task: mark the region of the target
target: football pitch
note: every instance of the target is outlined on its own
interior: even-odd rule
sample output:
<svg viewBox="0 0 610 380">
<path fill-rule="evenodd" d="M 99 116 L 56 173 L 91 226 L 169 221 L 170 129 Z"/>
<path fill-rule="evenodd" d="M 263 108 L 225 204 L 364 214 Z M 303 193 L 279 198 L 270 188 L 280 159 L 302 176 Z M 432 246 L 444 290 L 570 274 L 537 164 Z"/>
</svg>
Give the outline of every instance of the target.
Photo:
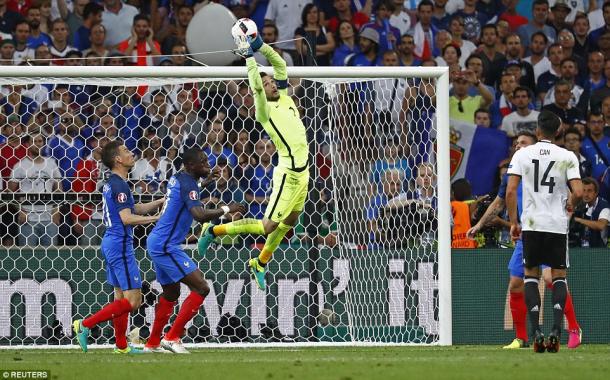
<svg viewBox="0 0 610 380">
<path fill-rule="evenodd" d="M 330 379 L 345 380 L 368 379 L 541 379 L 607 379 L 610 372 L 610 345 L 584 345 L 575 350 L 569 350 L 563 346 L 557 354 L 536 354 L 530 349 L 507 351 L 495 346 L 411 347 L 381 347 L 267 348 L 193 349 L 191 355 L 153 354 L 133 356 L 114 355 L 109 349 L 97 349 L 85 354 L 77 350 L 0 350 L 0 370 L 49 370 L 51 379 L 140 379 L 144 380 L 159 379 L 175 380 L 192 379 L 227 379 Z M 9 378 L 2 372 L 3 378 Z"/>
</svg>

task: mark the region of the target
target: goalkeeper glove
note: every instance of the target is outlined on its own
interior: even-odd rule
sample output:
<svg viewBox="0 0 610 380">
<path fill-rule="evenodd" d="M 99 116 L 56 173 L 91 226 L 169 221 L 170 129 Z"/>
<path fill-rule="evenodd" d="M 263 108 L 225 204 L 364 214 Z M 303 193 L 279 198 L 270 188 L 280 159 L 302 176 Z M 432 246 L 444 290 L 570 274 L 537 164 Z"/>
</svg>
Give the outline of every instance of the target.
<svg viewBox="0 0 610 380">
<path fill-rule="evenodd" d="M 258 51 L 262 46 L 263 45 L 263 41 L 259 35 L 257 33 L 256 37 L 252 38 L 251 36 L 248 36 L 247 39 L 251 47 L 254 52 Z"/>
<path fill-rule="evenodd" d="M 235 53 L 245 58 L 247 58 L 252 57 L 253 53 L 253 50 L 248 40 L 245 36 L 238 36 L 240 37 L 235 37 L 235 42 L 237 46 Z"/>
</svg>

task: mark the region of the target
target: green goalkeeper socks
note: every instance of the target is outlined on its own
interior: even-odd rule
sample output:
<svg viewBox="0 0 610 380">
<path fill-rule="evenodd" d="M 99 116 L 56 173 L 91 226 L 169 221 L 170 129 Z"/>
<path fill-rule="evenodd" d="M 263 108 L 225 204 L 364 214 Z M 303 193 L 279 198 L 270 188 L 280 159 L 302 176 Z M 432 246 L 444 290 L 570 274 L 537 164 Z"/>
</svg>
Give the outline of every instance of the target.
<svg viewBox="0 0 610 380">
<path fill-rule="evenodd" d="M 276 229 L 271 233 L 267 237 L 264 247 L 259 256 L 259 264 L 264 265 L 270 260 L 272 255 L 275 250 L 279 245 L 286 233 L 293 227 L 280 222 Z"/>
<path fill-rule="evenodd" d="M 233 236 L 241 234 L 247 234 L 264 235 L 265 232 L 262 220 L 255 219 L 251 218 L 246 218 L 233 222 L 217 226 L 215 226 L 213 232 L 215 236 L 219 236 L 226 235 Z"/>
</svg>

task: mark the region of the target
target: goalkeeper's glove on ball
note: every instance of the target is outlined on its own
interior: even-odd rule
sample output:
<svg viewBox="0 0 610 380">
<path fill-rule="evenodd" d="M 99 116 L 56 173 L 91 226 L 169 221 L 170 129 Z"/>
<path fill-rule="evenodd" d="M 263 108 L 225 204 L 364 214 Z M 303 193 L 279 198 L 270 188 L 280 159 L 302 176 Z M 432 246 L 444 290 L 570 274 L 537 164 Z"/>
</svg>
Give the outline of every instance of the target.
<svg viewBox="0 0 610 380">
<path fill-rule="evenodd" d="M 243 58 L 247 58 L 252 57 L 253 53 L 253 50 L 248 40 L 245 36 L 235 37 L 235 42 L 237 46 L 235 53 L 243 57 Z"/>
<path fill-rule="evenodd" d="M 254 52 L 258 51 L 262 46 L 263 45 L 263 41 L 259 35 L 257 34 L 254 38 L 250 36 L 247 37 L 247 39 L 251 47 Z"/>
</svg>

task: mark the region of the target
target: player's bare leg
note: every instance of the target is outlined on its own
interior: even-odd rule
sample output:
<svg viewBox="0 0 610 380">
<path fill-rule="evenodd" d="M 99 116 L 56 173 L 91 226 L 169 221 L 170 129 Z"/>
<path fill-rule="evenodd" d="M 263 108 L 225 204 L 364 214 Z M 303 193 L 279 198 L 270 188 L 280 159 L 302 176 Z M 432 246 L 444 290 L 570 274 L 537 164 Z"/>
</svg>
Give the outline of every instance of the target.
<svg viewBox="0 0 610 380">
<path fill-rule="evenodd" d="M 528 339 L 526 322 L 527 316 L 527 309 L 524 296 L 524 281 L 522 277 L 511 276 L 509 283 L 509 291 L 510 297 L 509 301 L 510 305 L 510 309 L 512 317 L 516 335 L 515 339 L 509 344 L 503 347 L 505 349 L 515 349 L 527 347 L 527 343 Z"/>
<path fill-rule="evenodd" d="M 563 269 L 551 269 L 553 290 L 552 292 L 553 314 L 553 327 L 546 346 L 547 351 L 553 353 L 558 352 L 560 343 L 561 328 L 561 324 L 563 320 L 564 311 L 567 293 L 567 281 L 566 283 L 567 270 Z"/>
<path fill-rule="evenodd" d="M 528 311 L 531 327 L 533 339 L 533 347 L 535 352 L 543 353 L 546 348 L 544 338 L 539 325 L 539 316 L 541 304 L 540 294 L 538 286 L 539 286 L 540 271 L 538 267 L 530 268 L 525 267 L 524 270 L 525 273 L 524 286 L 525 299 Z"/>
<path fill-rule="evenodd" d="M 168 332 L 161 341 L 161 346 L 169 351 L 180 354 L 186 354 L 190 353 L 182 346 L 181 338 L 184 333 L 184 326 L 196 315 L 210 290 L 208 285 L 204 278 L 203 274 L 200 270 L 196 270 L 183 277 L 181 282 L 187 285 L 191 291 L 189 295 L 185 300 L 181 306 L 177 316 Z"/>
<path fill-rule="evenodd" d="M 564 314 L 568 323 L 568 331 L 569 335 L 568 342 L 568 348 L 577 348 L 581 344 L 582 340 L 582 330 L 579 325 L 577 321 L 573 304 L 571 294 L 568 287 L 564 310 Z M 543 277 L 546 285 L 548 289 L 553 289 L 553 286 L 551 268 L 545 267 L 543 270 Z"/>
<path fill-rule="evenodd" d="M 180 283 L 175 283 L 162 286 L 163 292 L 159 295 L 157 303 L 155 307 L 155 319 L 147 342 L 144 348 L 146 352 L 165 353 L 169 352 L 161 347 L 161 336 L 166 325 L 174 311 L 174 308 L 180 295 Z"/>
</svg>

